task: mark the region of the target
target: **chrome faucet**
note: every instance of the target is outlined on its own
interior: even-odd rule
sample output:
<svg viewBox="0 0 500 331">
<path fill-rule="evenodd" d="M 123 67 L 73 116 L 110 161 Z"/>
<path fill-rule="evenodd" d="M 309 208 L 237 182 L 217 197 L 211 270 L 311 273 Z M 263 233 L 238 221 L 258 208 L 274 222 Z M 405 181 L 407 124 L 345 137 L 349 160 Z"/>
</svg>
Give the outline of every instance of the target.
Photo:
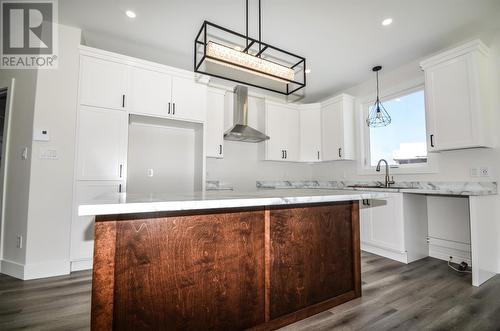
<svg viewBox="0 0 500 331">
<path fill-rule="evenodd" d="M 385 164 L 386 171 L 385 178 L 385 186 L 387 189 L 391 185 L 395 184 L 395 183 L 394 179 L 389 176 L 389 167 L 388 162 L 384 159 L 380 159 L 376 167 L 376 171 L 379 172 L 381 171 L 381 163 L 384 162 Z"/>
</svg>

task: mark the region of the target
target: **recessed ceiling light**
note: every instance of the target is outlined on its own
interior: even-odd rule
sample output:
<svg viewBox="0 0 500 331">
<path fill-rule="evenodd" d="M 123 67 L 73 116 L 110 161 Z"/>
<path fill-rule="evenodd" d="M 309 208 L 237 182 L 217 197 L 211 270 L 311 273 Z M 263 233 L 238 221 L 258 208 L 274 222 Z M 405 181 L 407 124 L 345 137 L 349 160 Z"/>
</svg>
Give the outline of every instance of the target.
<svg viewBox="0 0 500 331">
<path fill-rule="evenodd" d="M 136 17 L 136 13 L 130 10 L 128 10 L 124 13 L 130 18 L 134 18 Z"/>
<path fill-rule="evenodd" d="M 306 69 L 305 72 L 307 74 L 311 73 L 311 69 Z"/>
<path fill-rule="evenodd" d="M 383 26 L 387 26 L 391 24 L 392 24 L 393 20 L 392 18 L 387 18 L 383 20 L 382 23 Z"/>
</svg>

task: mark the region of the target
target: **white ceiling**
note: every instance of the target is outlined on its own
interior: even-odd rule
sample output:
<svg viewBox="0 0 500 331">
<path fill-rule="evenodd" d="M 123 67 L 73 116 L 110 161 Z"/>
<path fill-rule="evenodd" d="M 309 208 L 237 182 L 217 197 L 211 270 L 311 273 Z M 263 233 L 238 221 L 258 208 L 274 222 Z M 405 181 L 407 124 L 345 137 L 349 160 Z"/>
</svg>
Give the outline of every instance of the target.
<svg viewBox="0 0 500 331">
<path fill-rule="evenodd" d="M 371 66 L 379 64 L 383 65 L 385 70 L 390 70 L 443 48 L 462 35 L 468 36 L 482 30 L 500 28 L 500 0 L 262 0 L 263 41 L 307 58 L 308 66 L 312 71 L 308 76 L 305 102 L 318 101 L 336 92 L 355 85 L 372 77 Z M 59 0 L 59 19 L 61 23 L 82 28 L 88 45 L 147 59 L 190 70 L 193 66 L 193 43 L 195 36 L 205 19 L 234 30 L 244 33 L 244 0 Z M 251 12 L 251 34 L 255 37 L 257 33 L 257 0 L 250 0 Z M 388 17 L 394 18 L 393 24 L 387 27 L 381 26 L 381 21 Z M 129 8 L 137 13 L 136 19 L 127 18 L 124 13 Z"/>
</svg>

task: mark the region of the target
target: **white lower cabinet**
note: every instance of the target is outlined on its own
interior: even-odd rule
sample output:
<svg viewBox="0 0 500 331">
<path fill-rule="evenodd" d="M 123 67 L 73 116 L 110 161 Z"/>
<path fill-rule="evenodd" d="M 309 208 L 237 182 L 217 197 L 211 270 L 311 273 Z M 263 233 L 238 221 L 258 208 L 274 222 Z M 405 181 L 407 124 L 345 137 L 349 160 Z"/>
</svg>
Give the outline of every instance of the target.
<svg viewBox="0 0 500 331">
<path fill-rule="evenodd" d="M 73 212 L 71 228 L 71 242 L 70 259 L 72 263 L 72 271 L 80 269 L 86 269 L 85 264 L 90 262 L 93 255 L 94 233 L 94 216 L 78 216 L 78 205 L 89 202 L 98 197 L 105 194 L 112 194 L 124 190 L 125 181 L 99 181 L 95 182 L 79 181 L 75 183 L 74 200 L 75 207 Z M 86 268 L 90 268 L 89 263 Z"/>
<path fill-rule="evenodd" d="M 388 193 L 388 197 L 384 199 L 379 199 L 363 200 L 360 204 L 360 224 L 361 246 L 362 250 L 379 255 L 405 263 L 409 263 L 428 256 L 427 231 L 426 197 L 417 195 L 398 193 Z"/>
</svg>

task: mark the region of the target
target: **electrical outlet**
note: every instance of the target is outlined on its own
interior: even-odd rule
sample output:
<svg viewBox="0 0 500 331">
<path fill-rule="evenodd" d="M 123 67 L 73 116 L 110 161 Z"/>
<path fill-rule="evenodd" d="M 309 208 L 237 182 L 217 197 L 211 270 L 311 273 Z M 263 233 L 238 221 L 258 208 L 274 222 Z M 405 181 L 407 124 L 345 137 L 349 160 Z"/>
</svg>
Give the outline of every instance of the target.
<svg viewBox="0 0 500 331">
<path fill-rule="evenodd" d="M 489 168 L 487 167 L 482 167 L 479 169 L 479 173 L 480 177 L 489 177 Z"/>
<path fill-rule="evenodd" d="M 23 239 L 22 236 L 17 236 L 16 247 L 18 248 L 22 248 L 23 243 Z"/>
</svg>

